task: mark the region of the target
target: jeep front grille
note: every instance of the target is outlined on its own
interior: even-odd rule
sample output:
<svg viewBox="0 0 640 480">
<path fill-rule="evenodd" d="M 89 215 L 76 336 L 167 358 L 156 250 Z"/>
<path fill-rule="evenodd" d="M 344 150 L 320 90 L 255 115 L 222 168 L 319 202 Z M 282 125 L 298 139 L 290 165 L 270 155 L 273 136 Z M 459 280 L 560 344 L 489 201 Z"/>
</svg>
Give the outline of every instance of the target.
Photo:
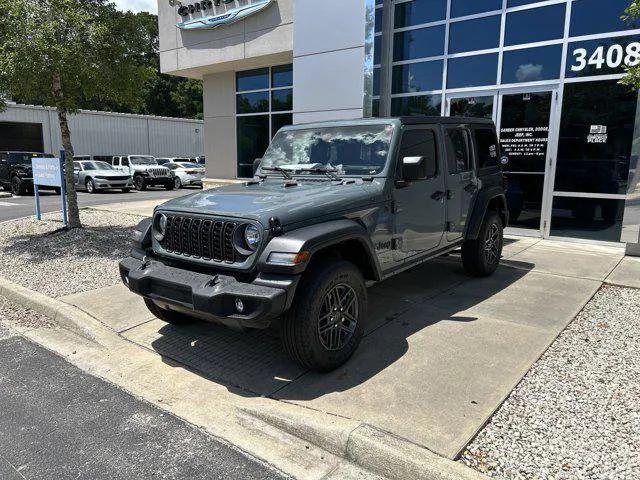
<svg viewBox="0 0 640 480">
<path fill-rule="evenodd" d="M 176 215 L 167 215 L 166 235 L 160 243 L 163 249 L 170 253 L 217 262 L 234 263 L 242 260 L 236 250 L 233 243 L 233 236 L 238 224 L 234 222 L 198 218 Z"/>
<path fill-rule="evenodd" d="M 169 170 L 165 168 L 150 168 L 148 171 L 150 175 L 150 176 L 157 177 L 164 177 L 169 176 Z"/>
</svg>

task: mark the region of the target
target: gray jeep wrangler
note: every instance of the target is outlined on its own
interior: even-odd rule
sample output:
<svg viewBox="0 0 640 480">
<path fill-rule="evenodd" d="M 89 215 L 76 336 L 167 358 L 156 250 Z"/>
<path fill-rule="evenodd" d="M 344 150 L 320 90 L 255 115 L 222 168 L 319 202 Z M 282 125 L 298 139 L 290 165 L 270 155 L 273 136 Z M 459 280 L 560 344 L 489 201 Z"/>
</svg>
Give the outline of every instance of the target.
<svg viewBox="0 0 640 480">
<path fill-rule="evenodd" d="M 278 132 L 258 166 L 253 181 L 198 193 L 171 200 L 157 207 L 152 218 L 141 222 L 133 233 L 134 248 L 130 256 L 120 262 L 121 278 L 131 291 L 142 296 L 152 314 L 172 324 L 181 324 L 197 318 L 243 329 L 264 329 L 273 324 L 280 328 L 284 347 L 293 359 L 309 369 L 328 372 L 347 361 L 359 345 L 367 320 L 367 287 L 428 260 L 461 247 L 463 267 L 473 276 L 488 276 L 497 269 L 503 245 L 503 230 L 508 221 L 499 146 L 492 121 L 466 118 L 408 117 L 320 123 L 285 127 Z"/>
</svg>

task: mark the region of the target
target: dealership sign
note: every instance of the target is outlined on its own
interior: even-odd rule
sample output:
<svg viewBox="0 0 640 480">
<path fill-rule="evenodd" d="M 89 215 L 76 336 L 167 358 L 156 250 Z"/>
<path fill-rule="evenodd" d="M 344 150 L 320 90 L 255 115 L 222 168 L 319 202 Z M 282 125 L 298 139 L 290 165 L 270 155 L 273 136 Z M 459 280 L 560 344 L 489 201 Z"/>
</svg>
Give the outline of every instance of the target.
<svg viewBox="0 0 640 480">
<path fill-rule="evenodd" d="M 178 13 L 185 20 L 177 24 L 177 27 L 184 30 L 211 29 L 231 24 L 257 13 L 265 9 L 275 1 L 273 0 L 256 0 L 237 7 L 221 11 L 223 5 L 236 4 L 236 0 L 204 0 L 186 5 L 179 4 Z"/>
</svg>

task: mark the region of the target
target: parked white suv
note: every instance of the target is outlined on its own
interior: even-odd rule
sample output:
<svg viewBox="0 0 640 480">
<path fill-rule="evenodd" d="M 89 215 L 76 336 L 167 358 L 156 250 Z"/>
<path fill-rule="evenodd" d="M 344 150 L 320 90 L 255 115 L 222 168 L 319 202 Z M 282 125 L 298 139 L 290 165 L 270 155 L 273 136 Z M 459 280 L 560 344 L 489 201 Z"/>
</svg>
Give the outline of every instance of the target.
<svg viewBox="0 0 640 480">
<path fill-rule="evenodd" d="M 167 167 L 158 165 L 154 157 L 146 155 L 125 155 L 121 156 L 113 156 L 112 165 L 117 169 L 132 174 L 135 190 L 144 191 L 149 186 L 162 186 L 168 190 L 174 189 L 174 181 L 169 169 Z"/>
</svg>

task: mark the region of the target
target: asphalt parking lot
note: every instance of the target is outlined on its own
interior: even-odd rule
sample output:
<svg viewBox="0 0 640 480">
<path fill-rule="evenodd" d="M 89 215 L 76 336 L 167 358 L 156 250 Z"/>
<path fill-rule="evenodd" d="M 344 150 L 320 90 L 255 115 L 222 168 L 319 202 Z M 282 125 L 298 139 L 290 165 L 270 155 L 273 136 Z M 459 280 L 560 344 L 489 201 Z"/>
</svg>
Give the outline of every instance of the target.
<svg viewBox="0 0 640 480">
<path fill-rule="evenodd" d="M 123 193 L 119 191 L 110 191 L 91 194 L 84 192 L 78 192 L 79 206 L 84 207 L 127 202 L 161 200 L 166 200 L 200 191 L 198 187 L 188 187 L 179 190 L 167 191 L 162 188 L 150 188 L 146 191 L 140 192 L 134 190 L 128 193 Z M 35 214 L 34 198 L 31 194 L 27 196 L 0 198 L 0 222 L 7 221 L 28 216 Z M 61 209 L 60 197 L 52 192 L 42 192 L 41 197 L 41 208 L 43 213 L 53 212 Z"/>
</svg>

